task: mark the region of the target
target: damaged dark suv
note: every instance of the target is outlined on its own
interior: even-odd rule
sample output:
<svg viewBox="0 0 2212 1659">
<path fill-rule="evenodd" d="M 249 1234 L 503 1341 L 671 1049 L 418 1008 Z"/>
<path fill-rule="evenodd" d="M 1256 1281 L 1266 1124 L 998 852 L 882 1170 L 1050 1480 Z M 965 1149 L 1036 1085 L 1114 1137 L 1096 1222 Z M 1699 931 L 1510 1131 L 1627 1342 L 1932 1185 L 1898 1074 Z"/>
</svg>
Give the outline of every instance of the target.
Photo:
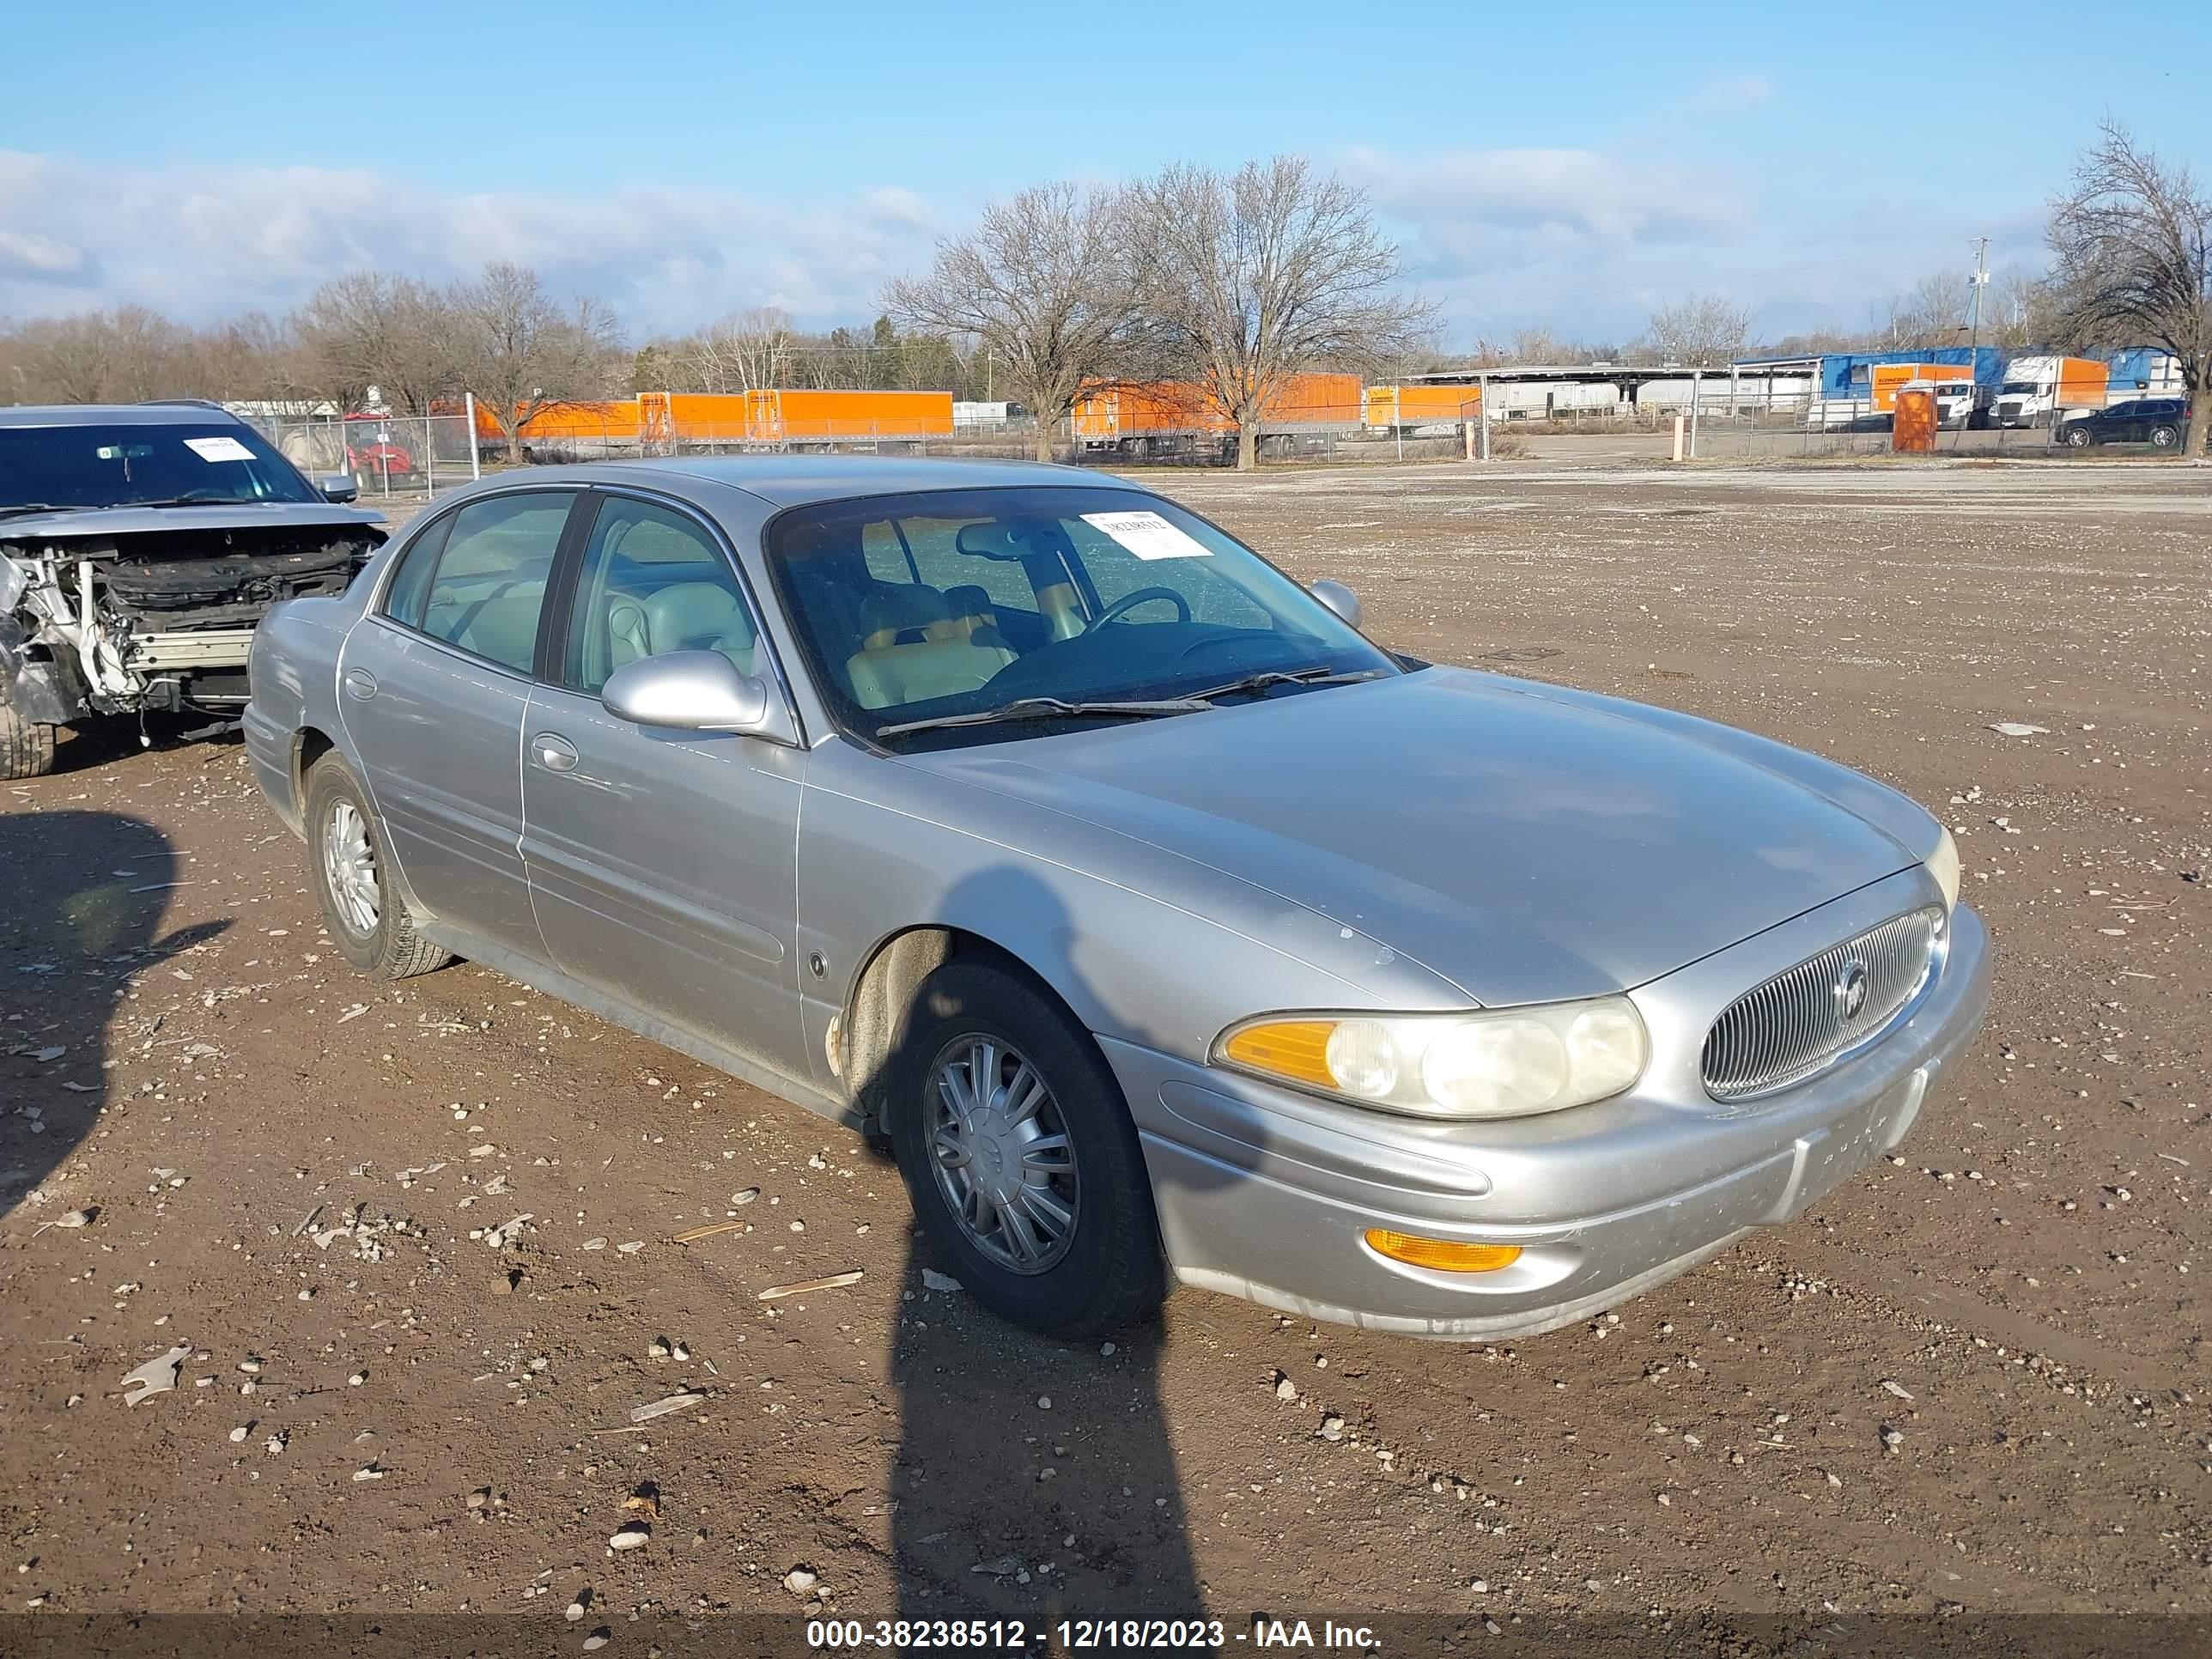
<svg viewBox="0 0 2212 1659">
<path fill-rule="evenodd" d="M 339 475 L 318 488 L 251 427 L 214 404 L 177 402 L 122 406 L 0 407 L 0 779 L 39 775 L 52 767 L 57 727 L 99 716 L 128 716 L 152 710 L 206 714 L 218 730 L 234 722 L 248 700 L 247 665 L 254 626 L 273 605 L 293 597 L 339 594 L 384 538 L 375 514 L 352 507 L 352 480 Z"/>
</svg>

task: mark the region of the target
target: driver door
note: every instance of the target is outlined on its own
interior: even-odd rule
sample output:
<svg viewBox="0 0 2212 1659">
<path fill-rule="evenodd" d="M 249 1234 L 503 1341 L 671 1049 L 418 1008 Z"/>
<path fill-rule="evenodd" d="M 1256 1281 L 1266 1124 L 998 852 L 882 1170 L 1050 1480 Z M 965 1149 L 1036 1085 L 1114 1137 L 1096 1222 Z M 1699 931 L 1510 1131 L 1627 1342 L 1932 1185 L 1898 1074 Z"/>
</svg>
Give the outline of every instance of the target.
<svg viewBox="0 0 2212 1659">
<path fill-rule="evenodd" d="M 607 493 L 585 507 L 592 518 L 568 605 L 555 683 L 535 687 L 524 725 L 522 853 L 547 950 L 562 972 L 633 1007 L 790 1077 L 809 1075 L 800 1023 L 796 946 L 795 848 L 805 750 L 763 738 L 646 728 L 611 714 L 598 696 L 610 673 L 628 663 L 673 650 L 718 650 L 782 695 L 753 606 L 718 535 L 698 518 L 659 502 Z"/>
</svg>

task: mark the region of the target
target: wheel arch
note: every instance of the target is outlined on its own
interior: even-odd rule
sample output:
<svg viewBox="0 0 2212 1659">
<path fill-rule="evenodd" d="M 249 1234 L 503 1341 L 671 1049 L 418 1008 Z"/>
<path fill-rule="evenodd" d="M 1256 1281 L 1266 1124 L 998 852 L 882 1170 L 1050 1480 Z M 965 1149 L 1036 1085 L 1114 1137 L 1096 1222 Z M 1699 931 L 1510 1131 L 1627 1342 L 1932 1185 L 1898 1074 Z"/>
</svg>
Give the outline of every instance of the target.
<svg viewBox="0 0 2212 1659">
<path fill-rule="evenodd" d="M 334 739 L 319 727 L 308 724 L 293 732 L 289 765 L 289 778 L 294 812 L 304 831 L 306 807 L 306 782 L 308 772 L 321 757 L 338 748 Z"/>
<path fill-rule="evenodd" d="M 856 975 L 828 1036 L 833 1068 L 845 1083 L 870 1134 L 884 1133 L 884 1077 L 906 1032 L 916 992 L 931 973 L 946 963 L 958 959 L 991 965 L 1022 979 L 1059 1006 L 1086 1034 L 1091 1026 L 1050 979 L 1015 950 L 972 928 L 940 922 L 913 925 L 890 934 L 874 947 Z"/>
</svg>

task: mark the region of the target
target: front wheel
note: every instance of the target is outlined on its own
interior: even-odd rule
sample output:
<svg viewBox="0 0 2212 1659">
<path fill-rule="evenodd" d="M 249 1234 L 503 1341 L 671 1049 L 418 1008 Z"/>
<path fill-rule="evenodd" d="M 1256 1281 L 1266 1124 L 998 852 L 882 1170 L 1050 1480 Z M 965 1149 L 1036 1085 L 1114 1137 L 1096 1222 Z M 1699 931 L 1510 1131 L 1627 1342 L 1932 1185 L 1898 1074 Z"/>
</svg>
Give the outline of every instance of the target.
<svg viewBox="0 0 2212 1659">
<path fill-rule="evenodd" d="M 1124 1326 L 1155 1309 L 1166 1290 L 1153 1203 L 1139 1139 L 1118 1085 L 1087 1031 L 1030 980 L 998 966 L 956 960 L 934 969 L 921 988 L 889 1079 L 892 1149 L 924 1231 L 981 1302 L 1009 1321 L 1059 1338 L 1093 1336 Z"/>
<path fill-rule="evenodd" d="M 306 817 L 315 890 L 327 927 L 340 952 L 356 968 L 380 980 L 396 980 L 434 970 L 451 960 L 451 953 L 417 936 L 404 901 L 394 889 L 384 856 L 380 829 L 360 784 L 337 755 L 325 755 L 311 768 L 306 781 Z"/>
<path fill-rule="evenodd" d="M 0 703 L 0 780 L 20 780 L 45 775 L 52 770 L 56 758 L 56 727 L 50 724 L 27 720 L 15 708 Z"/>
<path fill-rule="evenodd" d="M 2069 447 L 2085 447 L 2089 446 L 2093 441 L 2092 434 L 2085 428 L 2076 426 L 2065 429 L 2061 441 Z"/>
</svg>

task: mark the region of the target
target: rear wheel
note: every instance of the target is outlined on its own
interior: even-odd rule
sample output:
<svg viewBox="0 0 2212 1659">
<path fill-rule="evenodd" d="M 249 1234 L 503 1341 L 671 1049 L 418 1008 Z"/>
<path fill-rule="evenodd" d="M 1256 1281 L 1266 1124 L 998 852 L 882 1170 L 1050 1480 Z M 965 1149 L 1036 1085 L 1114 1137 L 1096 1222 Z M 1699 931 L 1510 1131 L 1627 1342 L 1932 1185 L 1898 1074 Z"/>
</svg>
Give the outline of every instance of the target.
<svg viewBox="0 0 2212 1659">
<path fill-rule="evenodd" d="M 416 935 L 404 903 L 388 878 L 378 824 L 358 781 L 336 755 L 325 755 L 307 772 L 306 818 L 316 892 L 327 927 L 343 955 L 356 968 L 379 979 L 393 980 L 431 971 L 452 960 L 451 953 Z"/>
<path fill-rule="evenodd" d="M 1006 1319 L 1054 1336 L 1074 1338 L 1109 1332 L 1149 1313 L 1164 1296 L 1165 1281 L 1152 1194 L 1137 1135 L 1119 1086 L 1086 1030 L 1031 981 L 1011 970 L 957 959 L 934 970 L 921 986 L 889 1080 L 893 1150 L 923 1230 L 978 1299 Z"/>
<path fill-rule="evenodd" d="M 2177 428 L 2168 425 L 2161 425 L 2152 428 L 2148 434 L 2148 441 L 2155 449 L 2171 449 L 2178 444 L 2179 436 Z"/>
<path fill-rule="evenodd" d="M 18 780 L 44 775 L 52 771 L 55 763 L 57 728 L 50 724 L 28 720 L 12 707 L 0 705 L 0 779 Z"/>
</svg>

